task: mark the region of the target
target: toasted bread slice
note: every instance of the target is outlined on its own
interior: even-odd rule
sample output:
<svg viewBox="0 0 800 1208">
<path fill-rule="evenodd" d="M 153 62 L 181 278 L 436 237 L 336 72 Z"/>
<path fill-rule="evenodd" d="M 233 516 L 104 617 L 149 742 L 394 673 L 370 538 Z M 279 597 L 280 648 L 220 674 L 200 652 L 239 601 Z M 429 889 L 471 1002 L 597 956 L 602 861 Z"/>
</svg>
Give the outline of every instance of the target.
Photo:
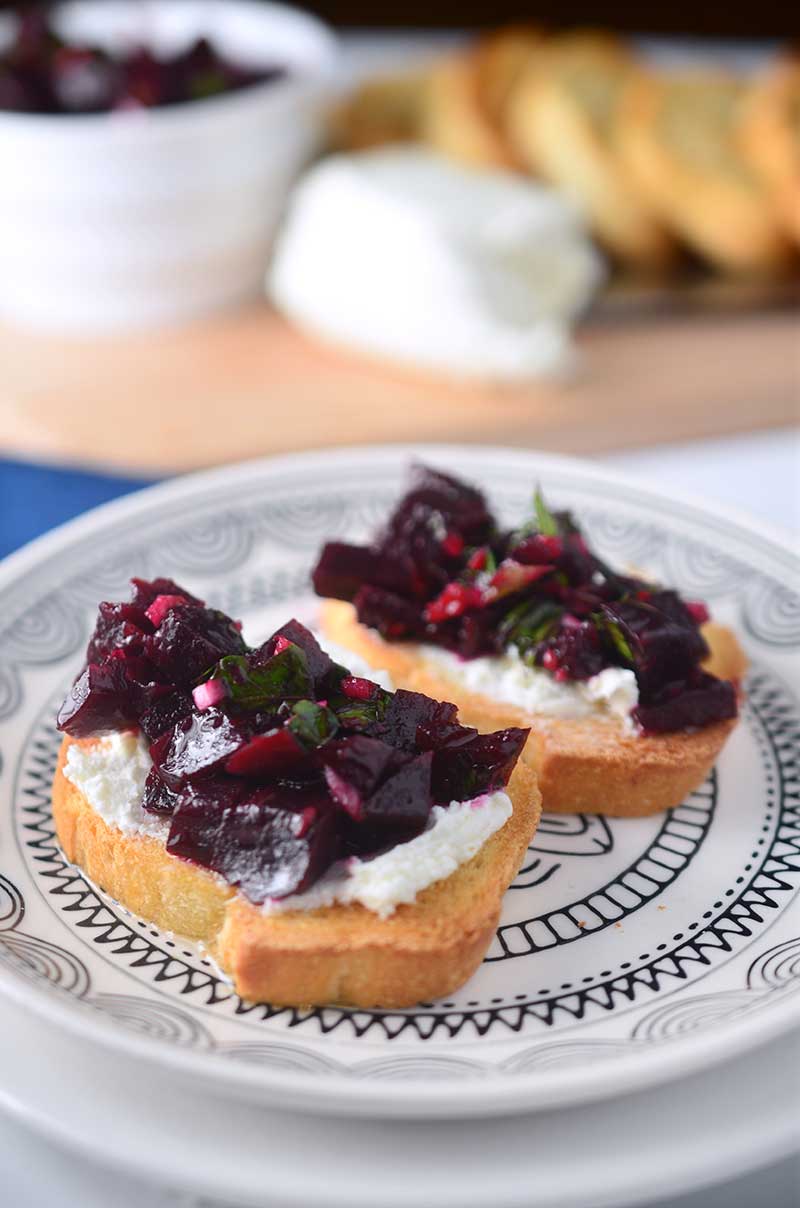
<svg viewBox="0 0 800 1208">
<path fill-rule="evenodd" d="M 613 816 L 643 816 L 675 806 L 703 781 L 735 724 L 735 720 L 719 722 L 697 730 L 648 736 L 627 735 L 616 720 L 606 718 L 569 720 L 529 714 L 518 707 L 464 691 L 423 658 L 414 644 L 388 643 L 358 622 L 352 604 L 327 599 L 322 606 L 322 628 L 327 637 L 364 658 L 373 667 L 387 669 L 398 686 L 456 702 L 463 722 L 487 731 L 508 726 L 532 726 L 532 731 L 521 758 L 535 771 L 546 811 L 598 813 Z M 733 632 L 710 622 L 703 631 L 712 653 L 705 668 L 722 678 L 738 681 L 746 670 L 746 660 Z"/>
<path fill-rule="evenodd" d="M 353 1006 L 399 1008 L 449 994 L 465 982 L 479 965 L 495 931 L 504 892 L 517 873 L 540 816 L 541 800 L 531 767 L 519 761 L 507 789 L 513 804 L 513 814 L 468 863 L 421 892 L 413 904 L 399 906 L 391 917 L 382 918 L 357 903 L 267 916 L 212 872 L 169 854 L 163 842 L 151 836 L 126 834 L 106 823 L 62 772 L 69 745 L 76 740 L 64 738 L 53 787 L 53 817 L 65 856 L 122 905 L 165 929 L 203 943 L 232 978 L 239 995 L 250 1000 L 292 1005 L 337 1003 Z"/>
<path fill-rule="evenodd" d="M 432 70 L 422 126 L 423 139 L 435 150 L 471 167 L 510 169 L 517 165 L 500 127 L 494 122 L 482 99 L 477 71 L 477 60 L 474 52 L 468 51 L 442 59 Z"/>
<path fill-rule="evenodd" d="M 790 246 L 778 223 L 767 188 L 742 154 L 738 141 L 743 106 L 747 96 L 746 82 L 728 73 L 707 71 L 671 75 L 641 72 L 630 78 L 621 100 L 617 120 L 617 145 L 631 176 L 652 207 L 697 252 L 721 268 L 735 272 L 773 272 L 783 269 L 790 259 Z"/>
<path fill-rule="evenodd" d="M 778 215 L 790 237 L 800 244 L 800 54 L 780 60 L 750 87 L 743 104 L 739 141 L 743 156 L 761 177 L 774 201 Z"/>
<path fill-rule="evenodd" d="M 567 35 L 553 39 L 520 75 L 506 106 L 506 127 L 510 144 L 528 170 L 559 187 L 581 209 L 598 238 L 613 256 L 634 267 L 645 269 L 661 268 L 672 260 L 676 245 L 618 156 L 614 139 L 615 115 L 620 96 L 635 69 L 633 60 L 623 43 L 605 35 L 588 33 Z"/>
<path fill-rule="evenodd" d="M 478 92 L 484 107 L 490 118 L 499 127 L 503 124 L 506 110 L 510 96 L 522 74 L 546 47 L 546 36 L 534 25 L 520 24 L 501 28 L 480 37 L 474 47 L 474 61 Z"/>
<path fill-rule="evenodd" d="M 390 143 L 416 141 L 421 137 L 430 78 L 426 69 L 384 76 L 366 80 L 332 112 L 329 123 L 329 141 L 336 150 L 362 150 Z"/>
</svg>

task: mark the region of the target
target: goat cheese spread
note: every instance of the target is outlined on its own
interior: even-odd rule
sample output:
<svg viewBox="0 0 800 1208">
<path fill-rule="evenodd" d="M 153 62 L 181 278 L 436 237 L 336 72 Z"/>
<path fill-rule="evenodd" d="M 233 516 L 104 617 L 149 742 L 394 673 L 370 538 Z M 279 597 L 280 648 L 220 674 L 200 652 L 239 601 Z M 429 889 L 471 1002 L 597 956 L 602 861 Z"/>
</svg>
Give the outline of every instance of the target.
<svg viewBox="0 0 800 1208">
<path fill-rule="evenodd" d="M 267 284 L 272 301 L 289 319 L 324 340 L 419 369 L 467 379 L 517 381 L 559 371 L 572 363 L 571 327 L 592 296 L 604 272 L 577 212 L 557 193 L 508 172 L 470 170 L 421 149 L 393 148 L 331 156 L 311 169 L 298 186 L 276 246 Z"/>
<path fill-rule="evenodd" d="M 503 790 L 463 802 L 455 802 L 446 807 L 434 806 L 427 829 L 413 839 L 371 859 L 353 859 L 333 866 L 307 892 L 265 902 L 261 908 L 267 914 L 358 902 L 383 918 L 392 914 L 398 905 L 413 902 L 420 891 L 449 875 L 474 856 L 481 847 L 512 815 L 512 803 Z M 145 737 L 127 731 L 104 736 L 90 745 L 71 744 L 63 773 L 104 820 L 126 834 L 145 835 L 166 842 L 170 823 L 145 811 L 141 805 L 146 777 L 152 765 Z"/>
<path fill-rule="evenodd" d="M 565 719 L 579 719 L 606 715 L 619 719 L 627 733 L 634 733 L 634 727 L 630 715 L 638 702 L 638 685 L 633 671 L 616 667 L 606 668 L 588 680 L 559 682 L 548 671 L 527 665 L 516 652 L 509 651 L 502 655 L 464 659 L 440 647 L 425 644 L 420 647 L 421 654 L 447 678 L 470 692 L 515 705 L 529 712 Z"/>
</svg>

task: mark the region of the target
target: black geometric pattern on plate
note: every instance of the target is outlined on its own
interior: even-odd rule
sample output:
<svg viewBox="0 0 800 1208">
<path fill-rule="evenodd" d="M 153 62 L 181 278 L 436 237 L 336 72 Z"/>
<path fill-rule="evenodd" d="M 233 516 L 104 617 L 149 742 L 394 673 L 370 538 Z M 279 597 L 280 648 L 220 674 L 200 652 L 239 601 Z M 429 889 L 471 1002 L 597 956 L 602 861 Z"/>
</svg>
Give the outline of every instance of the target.
<svg viewBox="0 0 800 1208">
<path fill-rule="evenodd" d="M 546 1027 L 567 1016 L 576 1021 L 598 1006 L 606 1013 L 681 982 L 689 967 L 706 966 L 754 936 L 766 918 L 784 902 L 800 876 L 800 718 L 796 703 L 771 674 L 757 672 L 750 678 L 745 720 L 759 734 L 765 766 L 770 772 L 768 808 L 775 816 L 770 838 L 764 837 L 748 876 L 744 877 L 670 945 L 584 983 L 537 995 L 529 993 L 457 1010 L 455 1003 L 425 1004 L 411 1011 L 369 1011 L 326 1008 L 303 1010 L 242 1002 L 208 960 L 134 916 L 89 884 L 79 871 L 64 860 L 54 838 L 49 792 L 60 738 L 52 727 L 52 708 L 49 704 L 31 736 L 15 794 L 21 848 L 45 900 L 74 927 L 74 933 L 103 959 L 132 969 L 155 988 L 168 985 L 190 1004 L 253 1021 L 280 1019 L 290 1028 L 311 1027 L 324 1033 L 342 1030 L 358 1038 L 376 1030 L 389 1039 L 411 1033 L 423 1038 L 520 1031 L 533 1018 Z M 208 1030 L 171 1003 L 158 1001 L 150 1013 L 147 998 L 93 994 L 88 971 L 79 957 L 23 930 L 24 904 L 13 884 L 0 881 L 0 959 L 30 977 L 90 1003 L 126 1026 L 201 1050 L 211 1047 Z M 698 792 L 694 807 L 705 820 L 712 815 L 716 789 L 712 780 Z M 656 844 L 662 839 L 677 811 L 666 814 Z M 708 821 L 698 823 L 698 847 Z M 752 994 L 748 995 L 748 1010 L 756 1007 Z"/>
</svg>

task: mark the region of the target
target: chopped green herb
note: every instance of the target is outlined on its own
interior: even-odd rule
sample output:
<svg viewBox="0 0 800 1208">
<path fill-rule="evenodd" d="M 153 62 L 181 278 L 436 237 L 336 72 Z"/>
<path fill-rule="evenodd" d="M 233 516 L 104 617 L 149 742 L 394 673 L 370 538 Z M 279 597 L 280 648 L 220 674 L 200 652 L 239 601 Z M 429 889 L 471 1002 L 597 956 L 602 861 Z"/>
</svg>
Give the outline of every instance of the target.
<svg viewBox="0 0 800 1208">
<path fill-rule="evenodd" d="M 528 600 L 517 605 L 506 614 L 499 627 L 498 632 L 504 646 L 514 645 L 522 656 L 533 649 L 550 635 L 557 626 L 563 614 L 563 608 L 550 601 L 537 601 L 532 603 Z"/>
<path fill-rule="evenodd" d="M 285 700 L 299 700 L 313 695 L 314 687 L 305 653 L 293 643 L 260 666 L 253 666 L 245 655 L 229 655 L 220 660 L 212 673 L 215 678 L 221 678 L 227 685 L 230 701 L 241 709 L 256 710 L 274 707 Z"/>
<path fill-rule="evenodd" d="M 534 507 L 537 524 L 539 532 L 545 535 L 559 535 L 559 525 L 556 516 L 550 511 L 545 502 L 540 487 L 537 487 L 534 497 Z"/>
<path fill-rule="evenodd" d="M 364 730 L 383 721 L 391 694 L 380 689 L 372 699 L 366 701 L 356 700 L 343 696 L 336 698 L 331 705 L 341 726 L 357 730 Z"/>
<path fill-rule="evenodd" d="M 338 728 L 338 720 L 332 710 L 311 700 L 299 700 L 293 705 L 291 718 L 287 724 L 289 729 L 303 746 L 309 749 L 317 748 L 333 737 Z"/>
<path fill-rule="evenodd" d="M 625 636 L 619 623 L 603 613 L 593 613 L 592 618 L 599 629 L 607 634 L 619 655 L 632 666 L 635 662 L 635 657 L 630 645 Z"/>
</svg>

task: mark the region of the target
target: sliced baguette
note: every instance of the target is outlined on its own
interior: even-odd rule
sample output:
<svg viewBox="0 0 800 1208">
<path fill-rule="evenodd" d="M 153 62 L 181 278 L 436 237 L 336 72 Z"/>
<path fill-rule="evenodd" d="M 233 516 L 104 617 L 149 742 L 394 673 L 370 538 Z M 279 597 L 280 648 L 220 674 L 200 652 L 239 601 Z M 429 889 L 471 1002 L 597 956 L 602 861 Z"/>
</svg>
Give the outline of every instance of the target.
<svg viewBox="0 0 800 1208">
<path fill-rule="evenodd" d="M 706 71 L 671 75 L 641 72 L 631 77 L 620 103 L 617 119 L 617 146 L 631 177 L 651 206 L 695 251 L 723 269 L 734 272 L 773 272 L 784 269 L 791 259 L 790 246 L 779 225 L 768 191 L 741 151 L 737 140 L 748 86 L 732 74 Z"/>
<path fill-rule="evenodd" d="M 532 732 L 521 757 L 535 772 L 546 811 L 596 813 L 612 816 L 643 816 L 678 805 L 706 777 L 736 721 L 722 721 L 695 731 L 646 736 L 626 735 L 617 721 L 605 718 L 568 720 L 530 714 L 518 707 L 464 691 L 421 656 L 419 648 L 412 644 L 388 643 L 358 622 L 352 604 L 328 599 L 322 605 L 322 628 L 327 637 L 364 658 L 372 667 L 388 670 L 396 685 L 457 703 L 462 721 L 487 731 L 509 726 L 532 726 Z M 740 680 L 747 663 L 733 632 L 720 626 L 708 623 L 703 631 L 712 652 L 706 668 L 722 678 Z"/>
<path fill-rule="evenodd" d="M 500 127 L 494 122 L 481 97 L 475 53 L 470 51 L 443 59 L 432 69 L 422 127 L 422 138 L 431 148 L 470 167 L 510 169 L 516 166 L 516 161 Z"/>
<path fill-rule="evenodd" d="M 53 814 L 58 837 L 67 859 L 81 867 L 90 878 L 125 907 L 162 928 L 203 943 L 231 978 L 242 998 L 282 1005 L 338 1003 L 351 1006 L 398 1008 L 450 994 L 470 977 L 481 961 L 496 928 L 504 892 L 517 873 L 540 816 L 541 800 L 530 766 L 519 762 L 507 788 L 514 807 L 512 816 L 465 865 L 420 893 L 413 904 L 400 906 L 385 920 L 359 904 L 267 916 L 213 873 L 171 855 L 158 838 L 127 834 L 106 823 L 62 772 L 71 739 L 64 738 L 53 785 Z"/>
<path fill-rule="evenodd" d="M 589 32 L 565 35 L 551 40 L 520 74 L 506 105 L 505 125 L 509 143 L 525 168 L 555 185 L 574 201 L 606 248 L 617 259 L 639 269 L 660 269 L 673 259 L 676 244 L 618 156 L 614 140 L 615 114 L 620 96 L 634 70 L 634 61 L 624 44 L 609 36 Z"/>
<path fill-rule="evenodd" d="M 773 199 L 778 215 L 790 237 L 800 244 L 800 53 L 781 60 L 754 82 L 743 102 L 739 142 L 744 157 L 760 176 Z"/>
</svg>

